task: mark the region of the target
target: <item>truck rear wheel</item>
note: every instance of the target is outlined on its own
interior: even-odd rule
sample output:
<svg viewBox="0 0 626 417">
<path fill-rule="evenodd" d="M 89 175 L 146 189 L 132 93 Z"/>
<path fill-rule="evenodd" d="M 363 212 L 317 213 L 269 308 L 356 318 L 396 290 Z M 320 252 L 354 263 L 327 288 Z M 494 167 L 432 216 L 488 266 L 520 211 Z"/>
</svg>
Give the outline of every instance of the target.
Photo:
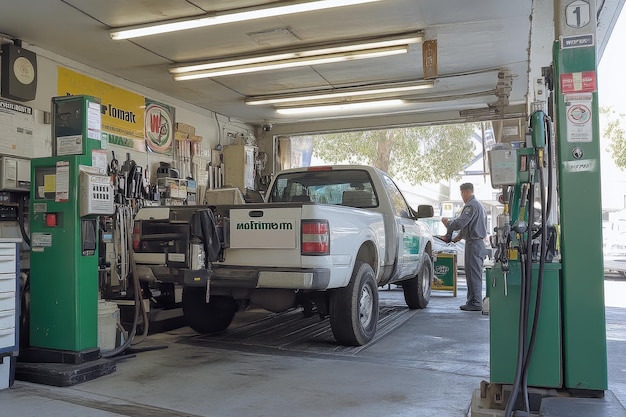
<svg viewBox="0 0 626 417">
<path fill-rule="evenodd" d="M 184 287 L 182 300 L 183 308 L 183 313 L 187 324 L 195 331 L 203 334 L 219 332 L 225 330 L 231 323 L 238 308 L 237 304 L 232 297 L 226 296 L 211 296 L 208 304 L 206 302 L 206 288 L 202 287 Z"/>
<path fill-rule="evenodd" d="M 426 308 L 430 300 L 434 269 L 432 259 L 428 254 L 426 257 L 417 275 L 410 279 L 402 282 L 402 286 L 404 294 L 405 302 L 410 309 L 421 309 Z"/>
<path fill-rule="evenodd" d="M 377 285 L 373 270 L 369 264 L 357 261 L 348 287 L 333 290 L 330 295 L 330 322 L 333 335 L 339 344 L 354 346 L 361 346 L 371 341 L 375 334 L 377 326 L 379 311 L 379 301 Z"/>
</svg>

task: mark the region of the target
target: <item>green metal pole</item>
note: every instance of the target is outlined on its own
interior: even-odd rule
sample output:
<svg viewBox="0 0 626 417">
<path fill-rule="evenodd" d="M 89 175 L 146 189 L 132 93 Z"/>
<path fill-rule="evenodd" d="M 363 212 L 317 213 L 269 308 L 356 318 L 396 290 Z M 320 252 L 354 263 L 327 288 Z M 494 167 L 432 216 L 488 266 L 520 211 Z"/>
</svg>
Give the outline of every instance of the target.
<svg viewBox="0 0 626 417">
<path fill-rule="evenodd" d="M 559 2 L 555 15 L 557 19 L 557 38 L 553 50 L 555 69 L 554 75 L 555 93 L 555 118 L 557 130 L 558 166 L 559 178 L 562 272 L 564 379 L 566 388 L 586 390 L 607 390 L 606 336 L 603 262 L 601 249 L 602 243 L 602 223 L 598 105 L 596 84 L 595 11 L 595 1 L 571 1 Z"/>
</svg>

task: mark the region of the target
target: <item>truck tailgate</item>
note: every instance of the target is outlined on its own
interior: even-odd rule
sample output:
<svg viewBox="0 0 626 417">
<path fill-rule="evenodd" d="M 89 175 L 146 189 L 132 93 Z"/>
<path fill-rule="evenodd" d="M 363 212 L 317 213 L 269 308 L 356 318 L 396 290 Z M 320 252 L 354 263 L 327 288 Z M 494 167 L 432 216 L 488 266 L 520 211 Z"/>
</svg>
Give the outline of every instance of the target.
<svg viewBox="0 0 626 417">
<path fill-rule="evenodd" d="M 300 234 L 300 223 L 302 206 L 278 207 L 274 204 L 270 207 L 251 207 L 231 208 L 229 212 L 229 247 L 225 251 L 225 259 L 224 264 L 242 265 L 270 265 L 288 267 L 301 267 Z"/>
</svg>

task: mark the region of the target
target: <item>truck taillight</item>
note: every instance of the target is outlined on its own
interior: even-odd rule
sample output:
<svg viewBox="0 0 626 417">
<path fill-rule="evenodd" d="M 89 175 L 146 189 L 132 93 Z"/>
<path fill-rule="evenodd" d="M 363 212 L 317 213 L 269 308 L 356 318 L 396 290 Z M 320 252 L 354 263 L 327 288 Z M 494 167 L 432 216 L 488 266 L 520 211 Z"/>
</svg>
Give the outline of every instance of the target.
<svg viewBox="0 0 626 417">
<path fill-rule="evenodd" d="M 330 251 L 330 233 L 328 221 L 324 220 L 303 220 L 301 226 L 301 255 L 329 255 Z"/>
<path fill-rule="evenodd" d="M 136 251 L 138 250 L 140 246 L 140 242 L 141 228 L 140 222 L 136 221 L 134 224 L 132 238 L 132 242 L 133 250 Z"/>
</svg>

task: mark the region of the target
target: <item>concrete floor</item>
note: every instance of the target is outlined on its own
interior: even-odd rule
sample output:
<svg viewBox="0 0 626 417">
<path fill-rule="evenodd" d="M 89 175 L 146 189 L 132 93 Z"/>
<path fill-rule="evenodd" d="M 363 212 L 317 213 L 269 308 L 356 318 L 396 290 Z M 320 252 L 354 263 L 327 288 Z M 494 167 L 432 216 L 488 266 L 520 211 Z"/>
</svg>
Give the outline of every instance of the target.
<svg viewBox="0 0 626 417">
<path fill-rule="evenodd" d="M 198 336 L 188 328 L 152 335 L 137 348 L 163 346 L 167 348 L 140 352 L 119 362 L 114 373 L 70 387 L 60 388 L 20 381 L 16 381 L 12 388 L 0 391 L 0 415 L 27 417 L 109 417 L 114 416 L 157 417 L 205 416 L 234 417 L 398 416 L 458 417 L 467 415 L 472 396 L 482 380 L 489 380 L 489 318 L 479 312 L 463 312 L 458 308 L 465 298 L 464 279 L 460 276 L 458 298 L 447 292 L 435 292 L 427 309 L 400 315 L 397 323 L 388 328 L 389 333 L 362 349 L 337 349 L 332 343 L 320 342 L 306 344 L 264 343 L 259 339 L 221 338 L 221 342 Z M 626 401 L 626 279 L 607 279 L 607 337 L 609 372 L 609 395 L 620 403 Z M 393 289 L 380 292 L 382 304 L 403 310 L 404 302 L 401 290 Z M 237 323 L 241 326 L 258 319 L 258 312 L 240 316 Z M 323 329 L 324 324 L 310 324 Z"/>
</svg>

